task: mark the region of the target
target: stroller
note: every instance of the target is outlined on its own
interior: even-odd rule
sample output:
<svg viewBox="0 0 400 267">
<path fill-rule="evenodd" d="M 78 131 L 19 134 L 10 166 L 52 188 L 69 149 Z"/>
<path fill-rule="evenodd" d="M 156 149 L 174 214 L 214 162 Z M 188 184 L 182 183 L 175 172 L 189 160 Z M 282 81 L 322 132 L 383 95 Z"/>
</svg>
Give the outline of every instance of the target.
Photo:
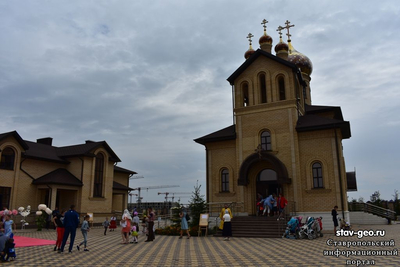
<svg viewBox="0 0 400 267">
<path fill-rule="evenodd" d="M 286 230 L 285 231 L 282 237 L 283 238 L 295 239 L 299 239 L 299 235 L 300 223 L 298 218 L 294 217 L 292 217 L 287 224 Z M 301 222 L 301 219 L 300 220 Z"/>
<path fill-rule="evenodd" d="M 351 230 L 351 226 L 349 222 L 345 222 L 344 220 L 340 219 L 339 218 L 340 222 L 340 229 L 347 230 Z"/>
<path fill-rule="evenodd" d="M 313 217 L 307 217 L 306 220 L 305 224 L 300 228 L 299 235 L 302 239 L 307 237 L 311 240 L 317 237 L 317 233 L 318 229 L 317 230 L 318 221 Z"/>
</svg>

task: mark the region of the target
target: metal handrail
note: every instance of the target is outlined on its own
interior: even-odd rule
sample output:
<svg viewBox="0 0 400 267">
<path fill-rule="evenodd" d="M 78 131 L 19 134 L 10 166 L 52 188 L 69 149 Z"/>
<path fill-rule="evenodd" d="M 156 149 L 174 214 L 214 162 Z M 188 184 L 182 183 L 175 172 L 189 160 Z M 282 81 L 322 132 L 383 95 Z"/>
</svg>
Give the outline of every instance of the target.
<svg viewBox="0 0 400 267">
<path fill-rule="evenodd" d="M 356 210 L 367 212 L 365 213 L 370 213 L 384 218 L 392 220 L 396 220 L 396 212 L 392 211 L 393 210 L 383 208 L 369 203 L 350 203 L 349 207 L 354 211 L 358 211 Z"/>
</svg>

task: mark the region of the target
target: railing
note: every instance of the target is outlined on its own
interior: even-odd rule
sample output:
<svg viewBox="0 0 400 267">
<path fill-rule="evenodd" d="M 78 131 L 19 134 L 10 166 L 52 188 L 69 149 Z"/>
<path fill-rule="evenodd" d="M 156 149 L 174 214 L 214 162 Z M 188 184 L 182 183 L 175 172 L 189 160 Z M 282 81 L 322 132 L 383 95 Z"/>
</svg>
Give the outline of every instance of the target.
<svg viewBox="0 0 400 267">
<path fill-rule="evenodd" d="M 395 212 L 391 210 L 387 209 L 368 203 L 349 203 L 349 210 L 352 211 L 363 211 L 367 213 L 369 213 L 388 219 L 392 220 L 396 220 L 396 212 Z"/>
</svg>

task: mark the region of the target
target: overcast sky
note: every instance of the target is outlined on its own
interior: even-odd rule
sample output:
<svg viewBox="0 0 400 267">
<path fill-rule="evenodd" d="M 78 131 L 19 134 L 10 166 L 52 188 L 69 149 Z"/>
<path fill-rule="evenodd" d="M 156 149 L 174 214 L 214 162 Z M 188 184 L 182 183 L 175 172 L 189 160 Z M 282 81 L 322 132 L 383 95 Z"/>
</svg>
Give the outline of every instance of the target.
<svg viewBox="0 0 400 267">
<path fill-rule="evenodd" d="M 219 0 L 185 1 L 181 0 L 71 1 L 24 1 L 0 1 L 0 57 L 1 133 L 16 130 L 24 140 L 34 141 L 39 138 L 51 136 L 56 147 L 85 143 L 85 140 L 106 141 L 122 161 L 117 165 L 135 171 L 146 178 L 131 181 L 130 187 L 142 187 L 162 185 L 177 185 L 181 187 L 142 191 L 143 201 L 162 201 L 165 197 L 157 192 L 192 192 L 197 180 L 202 185 L 201 193 L 205 195 L 205 148 L 192 140 L 232 124 L 231 85 L 225 80 L 245 61 L 243 56 L 248 47 L 246 36 L 250 31 L 254 36 L 254 49 L 258 48 L 258 40 L 264 32 L 260 21 L 268 19 L 267 33 L 273 37 L 275 46 L 279 39 L 276 28 L 287 20 L 296 25 L 291 30 L 293 46 L 311 59 L 314 67 L 311 84 L 312 101 L 314 105 L 341 106 L 345 121 L 350 121 L 352 137 L 343 141 L 347 172 L 357 170 L 358 192 L 349 194 L 349 199 L 362 197 L 367 201 L 374 191 L 379 190 L 383 199 L 392 199 L 395 189 L 400 190 L 399 176 L 400 90 L 400 35 L 400 6 L 398 1 L 347 1 Z M 187 202 L 190 198 L 182 198 L 180 202 Z"/>
</svg>

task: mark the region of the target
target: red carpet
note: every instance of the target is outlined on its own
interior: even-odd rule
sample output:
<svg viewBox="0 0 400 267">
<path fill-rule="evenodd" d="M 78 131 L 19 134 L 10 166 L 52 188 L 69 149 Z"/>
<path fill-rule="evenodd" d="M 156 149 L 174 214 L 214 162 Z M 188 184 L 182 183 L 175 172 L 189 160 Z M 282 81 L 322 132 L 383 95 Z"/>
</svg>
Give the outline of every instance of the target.
<svg viewBox="0 0 400 267">
<path fill-rule="evenodd" d="M 23 247 L 36 246 L 51 245 L 55 245 L 56 241 L 54 240 L 50 240 L 33 238 L 21 236 L 14 236 L 15 247 Z"/>
</svg>

